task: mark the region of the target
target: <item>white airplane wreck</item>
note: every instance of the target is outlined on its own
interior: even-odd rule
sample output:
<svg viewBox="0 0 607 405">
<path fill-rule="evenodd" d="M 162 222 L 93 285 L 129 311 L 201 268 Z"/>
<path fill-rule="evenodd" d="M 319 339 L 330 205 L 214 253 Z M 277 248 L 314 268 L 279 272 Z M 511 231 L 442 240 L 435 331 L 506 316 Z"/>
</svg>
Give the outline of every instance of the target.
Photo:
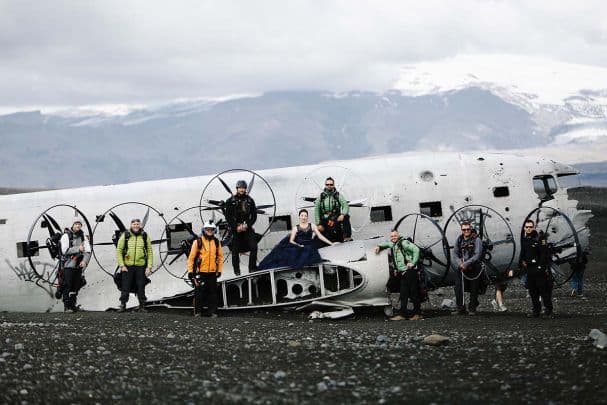
<svg viewBox="0 0 607 405">
<path fill-rule="evenodd" d="M 301 307 L 314 305 L 346 309 L 363 306 L 387 306 L 389 302 L 386 286 L 389 275 L 388 250 L 376 255 L 373 248 L 395 228 L 422 248 L 424 269 L 430 287 L 453 285 L 456 275 L 451 258 L 451 249 L 463 220 L 470 221 L 482 238 L 485 249 L 483 261 L 490 276 L 495 277 L 516 266 L 522 225 L 526 218 L 534 219 L 553 247 L 552 270 L 557 283 L 563 283 L 571 276 L 570 264 L 579 260 L 588 246 L 590 234 L 586 224 L 591 215 L 590 211 L 577 209 L 577 201 L 568 199 L 566 187 L 579 173 L 572 167 L 543 158 L 476 152 L 472 153 L 407 153 L 254 172 L 243 169 L 229 170 L 215 175 L 0 196 L 0 311 L 63 311 L 63 304 L 55 296 L 59 265 L 53 236 L 69 228 L 75 215 L 83 219 L 83 230 L 89 238 L 92 251 L 91 260 L 84 273 L 88 283 L 80 290 L 78 301 L 85 310 L 102 311 L 118 307 L 120 294 L 113 280 L 116 264 L 115 242 L 132 218 L 141 218 L 154 249 L 151 282 L 146 289 L 148 304 L 175 307 L 191 306 L 192 288 L 186 273 L 187 243 L 201 229 L 203 221 L 214 219 L 225 242 L 230 236 L 222 213 L 222 204 L 235 190 L 236 181 L 244 178 L 257 205 L 258 215 L 255 230 L 260 236 L 259 257 L 263 258 L 298 222 L 298 209 L 311 206 L 322 191 L 325 179 L 330 176 L 335 179 L 337 190 L 348 200 L 354 240 L 320 249 L 321 262 L 301 268 L 276 268 L 246 274 L 248 254 L 241 254 L 242 275 L 235 277 L 231 264 L 229 243 L 224 246 L 224 270 L 218 284 L 221 310 L 290 306 Z"/>
</svg>

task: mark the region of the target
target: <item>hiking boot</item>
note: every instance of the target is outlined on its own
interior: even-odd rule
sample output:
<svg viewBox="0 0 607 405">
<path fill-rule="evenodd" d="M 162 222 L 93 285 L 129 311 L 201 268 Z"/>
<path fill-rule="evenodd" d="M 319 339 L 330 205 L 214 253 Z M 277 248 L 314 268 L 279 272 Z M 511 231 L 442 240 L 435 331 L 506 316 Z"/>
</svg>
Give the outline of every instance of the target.
<svg viewBox="0 0 607 405">
<path fill-rule="evenodd" d="M 424 319 L 422 315 L 420 314 L 416 314 L 414 315 L 409 319 L 412 321 L 417 321 L 422 320 Z"/>
<path fill-rule="evenodd" d="M 343 241 L 346 242 L 353 241 L 352 237 L 345 237 Z"/>
<path fill-rule="evenodd" d="M 209 316 L 212 318 L 216 318 L 219 316 L 215 313 L 214 313 Z"/>
<path fill-rule="evenodd" d="M 388 319 L 391 321 L 400 321 L 405 319 L 406 318 L 401 315 L 398 315 L 394 316 Z"/>
<path fill-rule="evenodd" d="M 572 298 L 577 296 L 577 292 L 576 289 L 572 289 L 570 293 L 570 297 L 572 297 Z"/>
<path fill-rule="evenodd" d="M 121 304 L 118 311 L 119 313 L 123 313 L 126 312 L 126 306 L 125 304 Z"/>
<path fill-rule="evenodd" d="M 468 313 L 469 316 L 473 316 L 477 315 L 477 314 L 476 310 L 470 310 Z"/>
<path fill-rule="evenodd" d="M 140 303 L 137 310 L 139 312 L 145 313 L 149 311 L 146 309 L 144 304 L 142 303 Z"/>
<path fill-rule="evenodd" d="M 507 311 L 507 307 L 503 304 L 499 304 L 499 312 L 505 312 Z"/>
<path fill-rule="evenodd" d="M 199 318 L 203 316 L 199 313 L 195 313 L 194 316 L 195 318 Z"/>
<path fill-rule="evenodd" d="M 527 316 L 527 318 L 539 318 L 540 316 L 540 314 L 539 313 L 531 312 L 533 313 L 529 313 L 525 316 Z"/>
<path fill-rule="evenodd" d="M 451 314 L 453 315 L 467 315 L 468 313 L 465 307 L 461 307 L 456 310 L 456 311 Z"/>
<path fill-rule="evenodd" d="M 497 312 L 500 310 L 500 306 L 499 305 L 495 299 L 494 298 L 491 302 L 491 304 L 493 308 L 494 311 Z"/>
<path fill-rule="evenodd" d="M 240 270 L 234 270 L 234 275 L 236 276 L 240 276 L 241 274 Z"/>
</svg>

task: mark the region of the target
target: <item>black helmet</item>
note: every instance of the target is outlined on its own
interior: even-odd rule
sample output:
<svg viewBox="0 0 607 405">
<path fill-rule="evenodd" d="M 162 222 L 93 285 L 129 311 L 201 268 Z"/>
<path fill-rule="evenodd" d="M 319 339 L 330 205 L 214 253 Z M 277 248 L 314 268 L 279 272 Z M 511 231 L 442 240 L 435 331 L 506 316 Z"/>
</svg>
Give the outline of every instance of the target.
<svg viewBox="0 0 607 405">
<path fill-rule="evenodd" d="M 236 188 L 245 188 L 246 190 L 247 186 L 247 185 L 246 181 L 242 180 L 238 180 L 236 184 Z"/>
</svg>

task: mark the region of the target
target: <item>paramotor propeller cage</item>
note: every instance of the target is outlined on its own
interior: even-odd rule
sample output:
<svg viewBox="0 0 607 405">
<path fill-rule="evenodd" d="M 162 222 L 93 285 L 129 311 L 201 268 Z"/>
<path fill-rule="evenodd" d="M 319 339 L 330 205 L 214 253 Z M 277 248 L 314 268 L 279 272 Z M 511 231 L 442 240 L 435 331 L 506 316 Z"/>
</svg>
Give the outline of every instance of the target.
<svg viewBox="0 0 607 405">
<path fill-rule="evenodd" d="M 515 256 L 516 246 L 512 230 L 507 220 L 500 214 L 492 208 L 482 205 L 466 205 L 453 212 L 446 222 L 444 228 L 444 234 L 451 242 L 454 245 L 458 237 L 461 233 L 460 225 L 464 222 L 469 222 L 471 226 L 481 239 L 483 246 L 483 252 L 481 261 L 485 268 L 489 277 L 493 280 L 499 277 L 503 277 L 507 271 L 511 268 Z M 458 263 L 451 261 L 451 269 L 458 274 Z M 498 265 L 493 263 L 506 263 Z"/>
<path fill-rule="evenodd" d="M 367 195 L 357 194 L 359 187 L 351 188 L 350 186 L 360 186 L 364 183 L 357 174 L 348 168 L 336 165 L 318 167 L 307 174 L 299 185 L 296 193 L 294 206 L 296 212 L 304 208 L 310 210 L 310 217 L 314 222 L 319 220 L 313 217 L 314 202 L 324 190 L 325 179 L 329 177 L 334 178 L 335 190 L 348 199 L 350 221 L 353 232 L 358 232 L 364 228 L 370 221 L 370 216 L 371 204 Z M 365 187 L 360 187 L 360 189 L 365 189 Z"/>
<path fill-rule="evenodd" d="M 550 268 L 554 281 L 555 285 L 560 286 L 566 283 L 572 276 L 574 271 L 570 264 L 579 264 L 582 260 L 582 246 L 580 242 L 578 232 L 570 218 L 564 212 L 552 207 L 539 207 L 530 212 L 526 217 L 524 222 L 528 220 L 533 220 L 535 224 L 535 228 L 538 233 L 543 232 L 545 236 L 551 253 L 550 258 Z M 520 236 L 522 241 L 524 233 L 524 223 L 523 223 Z M 562 266 L 565 264 L 569 266 Z"/>
<path fill-rule="evenodd" d="M 262 238 L 268 233 L 275 219 L 276 213 L 276 198 L 273 190 L 265 178 L 253 171 L 246 169 L 229 169 L 214 176 L 205 186 L 201 194 L 199 206 L 200 218 L 208 217 L 210 213 L 214 213 L 219 220 L 226 221 L 225 216 L 225 201 L 236 192 L 236 182 L 240 180 L 247 182 L 247 192 L 255 201 L 257 209 L 258 218 L 254 228 L 256 233 L 260 234 Z M 260 225 L 265 221 L 260 221 L 259 215 L 268 217 L 267 225 Z M 229 241 L 231 238 L 230 231 L 224 237 Z"/>
<path fill-rule="evenodd" d="M 200 217 L 200 209 L 205 206 L 195 206 L 184 210 L 170 220 L 167 225 L 161 239 L 167 241 L 161 245 L 160 255 L 163 259 L 163 265 L 169 274 L 176 278 L 182 279 L 191 284 L 188 277 L 187 270 L 187 265 L 179 258 L 184 258 L 187 260 L 190 250 L 195 240 L 200 236 L 203 224 L 207 221 Z M 228 232 L 227 222 L 222 218 L 216 221 L 213 213 L 209 214 L 208 211 L 204 211 L 208 221 L 211 220 L 216 224 L 217 228 L 216 236 L 224 246 L 223 240 L 227 236 Z M 224 255 L 224 263 L 229 256 L 230 255 Z"/>
<path fill-rule="evenodd" d="M 96 249 L 93 249 L 93 258 L 102 270 L 112 277 L 117 269 L 116 256 L 116 248 L 118 240 L 125 231 L 130 229 L 130 219 L 137 218 L 141 220 L 141 224 L 149 239 L 152 243 L 155 256 L 153 269 L 153 273 L 163 266 L 163 262 L 165 258 L 158 254 L 158 250 L 157 246 L 163 242 L 163 238 L 157 239 L 155 237 L 159 229 L 165 230 L 167 224 L 162 213 L 150 205 L 140 202 L 124 202 L 113 206 L 100 215 L 96 217 L 93 233 L 95 237 L 95 243 Z M 106 257 L 105 261 L 102 261 L 101 257 Z"/>
<path fill-rule="evenodd" d="M 411 239 L 414 244 L 420 248 L 422 255 L 422 265 L 428 276 L 430 276 L 433 284 L 442 282 L 446 277 L 449 271 L 451 260 L 448 241 L 443 230 L 437 222 L 432 218 L 424 214 L 418 213 L 410 213 L 400 218 L 395 224 L 393 229 L 398 230 L 402 237 Z"/>
<path fill-rule="evenodd" d="M 72 225 L 71 221 L 76 216 L 82 219 L 83 223 L 83 229 L 85 236 L 89 238 L 92 250 L 93 248 L 93 232 L 90 224 L 84 213 L 74 206 L 66 204 L 58 204 L 48 208 L 37 217 L 30 228 L 27 236 L 25 256 L 36 278 L 41 281 L 54 285 L 57 283 L 58 273 L 61 257 L 59 239 L 66 229 L 70 229 Z M 39 230 L 45 228 L 48 234 L 39 238 L 35 235 Z M 45 240 L 44 245 L 35 246 L 32 242 L 38 240 Z M 60 224 L 67 225 L 62 227 Z M 55 239 L 52 235 L 56 235 Z"/>
</svg>

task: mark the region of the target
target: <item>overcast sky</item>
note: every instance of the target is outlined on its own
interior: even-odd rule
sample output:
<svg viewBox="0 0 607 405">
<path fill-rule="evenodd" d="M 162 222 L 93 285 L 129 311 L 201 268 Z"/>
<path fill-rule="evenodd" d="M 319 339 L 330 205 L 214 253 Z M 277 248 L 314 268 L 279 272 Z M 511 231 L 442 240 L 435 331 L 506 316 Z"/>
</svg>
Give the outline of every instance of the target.
<svg viewBox="0 0 607 405">
<path fill-rule="evenodd" d="M 214 97 L 278 90 L 308 89 L 338 91 L 359 89 L 379 91 L 391 88 L 398 77 L 399 68 L 404 64 L 447 58 L 458 54 L 481 53 L 503 53 L 541 56 L 563 61 L 607 67 L 607 6 L 605 1 L 367 1 L 219 1 L 42 1 L 0 0 L 0 110 L 17 109 L 35 106 L 71 106 L 105 104 L 151 104 L 183 98 Z"/>
</svg>

